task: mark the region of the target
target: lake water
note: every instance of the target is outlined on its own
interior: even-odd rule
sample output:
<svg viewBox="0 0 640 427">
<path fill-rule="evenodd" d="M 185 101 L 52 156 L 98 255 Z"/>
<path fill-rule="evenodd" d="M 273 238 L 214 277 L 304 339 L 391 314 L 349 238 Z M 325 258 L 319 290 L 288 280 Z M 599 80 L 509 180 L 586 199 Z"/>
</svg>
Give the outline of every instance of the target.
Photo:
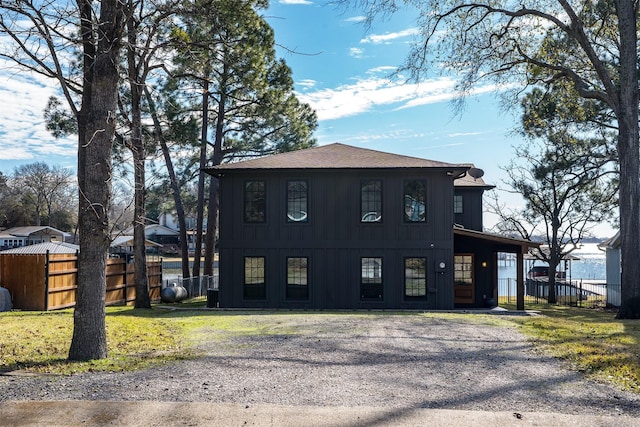
<svg viewBox="0 0 640 427">
<path fill-rule="evenodd" d="M 596 243 L 587 243 L 581 245 L 580 249 L 576 250 L 571 254 L 580 259 L 570 261 L 570 267 L 566 274 L 573 280 L 606 280 L 606 270 L 605 253 L 598 248 Z M 508 265 L 499 267 L 499 278 L 503 279 L 516 277 L 516 267 L 514 263 Z M 525 261 L 525 273 L 533 265 L 531 261 Z M 547 265 L 540 261 L 536 261 L 534 265 Z"/>
</svg>

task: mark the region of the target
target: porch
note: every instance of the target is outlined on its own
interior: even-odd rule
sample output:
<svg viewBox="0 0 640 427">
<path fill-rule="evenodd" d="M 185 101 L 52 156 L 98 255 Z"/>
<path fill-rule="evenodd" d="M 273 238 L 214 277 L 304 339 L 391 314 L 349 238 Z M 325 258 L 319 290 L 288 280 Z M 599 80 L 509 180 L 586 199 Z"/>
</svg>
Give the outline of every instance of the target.
<svg viewBox="0 0 640 427">
<path fill-rule="evenodd" d="M 498 253 L 516 254 L 516 306 L 518 310 L 524 310 L 525 288 L 524 255 L 533 247 L 538 247 L 539 243 L 456 227 L 454 231 L 454 307 L 459 308 L 488 307 L 497 305 L 499 296 L 498 289 Z"/>
</svg>

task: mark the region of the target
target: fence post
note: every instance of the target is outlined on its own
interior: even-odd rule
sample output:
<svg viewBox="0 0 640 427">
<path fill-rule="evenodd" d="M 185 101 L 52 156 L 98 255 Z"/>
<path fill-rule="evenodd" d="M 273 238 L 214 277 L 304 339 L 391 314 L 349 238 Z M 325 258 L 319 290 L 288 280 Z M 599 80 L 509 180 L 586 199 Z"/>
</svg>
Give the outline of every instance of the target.
<svg viewBox="0 0 640 427">
<path fill-rule="evenodd" d="M 524 270 L 524 258 L 523 249 L 517 253 L 517 290 L 516 305 L 516 309 L 520 311 L 524 311 L 525 307 L 524 297 L 525 293 Z"/>
<path fill-rule="evenodd" d="M 123 277 L 123 286 L 124 284 L 123 290 L 124 294 L 123 297 L 124 301 L 124 305 L 127 306 L 128 301 L 127 300 L 127 289 L 128 285 L 127 281 L 128 275 L 128 270 L 129 266 L 128 259 L 128 254 L 124 256 Z"/>
<path fill-rule="evenodd" d="M 583 291 L 582 284 L 582 279 L 580 279 L 579 292 L 578 299 L 580 308 L 581 306 L 582 308 L 582 297 Z"/>
<path fill-rule="evenodd" d="M 47 250 L 45 254 L 45 258 L 44 279 L 45 283 L 44 284 L 44 311 L 48 311 L 48 307 L 49 287 L 49 250 Z"/>
</svg>

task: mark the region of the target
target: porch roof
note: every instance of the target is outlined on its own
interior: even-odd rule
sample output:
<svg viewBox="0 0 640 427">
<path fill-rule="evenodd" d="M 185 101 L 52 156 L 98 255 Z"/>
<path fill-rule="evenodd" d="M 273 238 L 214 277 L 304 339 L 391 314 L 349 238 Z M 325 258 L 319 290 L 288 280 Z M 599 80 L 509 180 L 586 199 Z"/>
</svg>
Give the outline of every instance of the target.
<svg viewBox="0 0 640 427">
<path fill-rule="evenodd" d="M 506 245 L 519 246 L 522 253 L 527 253 L 530 248 L 538 248 L 540 244 L 529 240 L 514 238 L 473 230 L 456 227 L 454 227 L 454 235 L 462 236 L 487 241 L 485 242 L 496 243 Z"/>
</svg>

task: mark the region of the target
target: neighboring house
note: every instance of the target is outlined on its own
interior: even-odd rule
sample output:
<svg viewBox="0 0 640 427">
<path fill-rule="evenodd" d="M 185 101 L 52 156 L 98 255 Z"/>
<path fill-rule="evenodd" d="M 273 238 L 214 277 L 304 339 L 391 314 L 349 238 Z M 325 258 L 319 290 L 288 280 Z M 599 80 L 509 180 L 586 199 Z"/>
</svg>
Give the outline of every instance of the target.
<svg viewBox="0 0 640 427">
<path fill-rule="evenodd" d="M 145 237 L 147 240 L 147 247 L 157 247 L 160 252 L 164 254 L 174 254 L 178 252 L 180 239 L 180 231 L 158 224 L 150 224 L 145 226 Z M 131 227 L 123 232 L 126 235 L 133 236 L 134 231 L 133 227 Z M 149 242 L 157 243 L 157 245 L 150 245 Z"/>
<path fill-rule="evenodd" d="M 179 236 L 180 234 L 178 230 L 161 225 L 157 224 L 150 224 L 145 226 L 145 238 L 161 245 L 168 244 L 172 244 L 177 245 L 179 242 Z M 132 236 L 134 232 L 133 227 L 131 227 L 124 231 L 123 234 Z"/>
<path fill-rule="evenodd" d="M 495 305 L 497 294 L 497 252 L 517 253 L 520 263 L 531 242 L 482 233 L 482 193 L 490 187 L 480 179 L 466 176 L 472 165 L 446 163 L 364 149 L 341 144 L 332 144 L 319 147 L 217 166 L 205 170 L 220 179 L 220 262 L 219 307 L 346 309 L 450 309 L 456 307 L 483 307 Z M 520 289 L 524 289 L 522 266 L 518 271 Z"/>
<path fill-rule="evenodd" d="M 185 218 L 186 225 L 187 243 L 189 252 L 192 253 L 195 249 L 195 245 L 197 233 L 196 226 L 196 218 L 189 216 Z M 180 227 L 177 219 L 173 214 L 167 213 L 162 213 L 159 218 L 159 223 L 160 225 L 177 231 L 179 236 Z M 206 216 L 203 220 L 202 234 L 203 234 L 202 244 L 205 244 L 205 238 L 207 227 L 207 219 Z M 175 246 L 179 247 L 179 240 L 176 236 Z"/>
<path fill-rule="evenodd" d="M 16 227 L 4 230 L 0 232 L 0 249 L 6 249 L 25 246 L 47 242 L 65 242 L 65 237 L 69 234 L 48 226 L 28 226 L 24 227 Z"/>
<path fill-rule="evenodd" d="M 621 303 L 621 236 L 619 231 L 613 236 L 597 245 L 600 249 L 605 251 L 606 269 L 607 297 L 607 304 L 620 307 Z"/>
<path fill-rule="evenodd" d="M 120 235 L 115 237 L 111 243 L 109 252 L 111 257 L 116 257 L 127 258 L 128 262 L 133 262 L 134 242 L 134 236 L 130 235 Z M 145 241 L 145 245 L 147 249 L 152 248 L 161 248 L 163 245 L 147 239 Z"/>
<path fill-rule="evenodd" d="M 170 213 L 162 213 L 158 219 L 158 223 L 162 226 L 175 230 L 179 230 L 180 228 L 178 220 L 176 216 Z M 196 218 L 188 215 L 185 219 L 186 225 L 187 230 L 192 230 L 196 228 Z M 205 229 L 206 227 L 206 218 L 204 218 Z"/>
</svg>

